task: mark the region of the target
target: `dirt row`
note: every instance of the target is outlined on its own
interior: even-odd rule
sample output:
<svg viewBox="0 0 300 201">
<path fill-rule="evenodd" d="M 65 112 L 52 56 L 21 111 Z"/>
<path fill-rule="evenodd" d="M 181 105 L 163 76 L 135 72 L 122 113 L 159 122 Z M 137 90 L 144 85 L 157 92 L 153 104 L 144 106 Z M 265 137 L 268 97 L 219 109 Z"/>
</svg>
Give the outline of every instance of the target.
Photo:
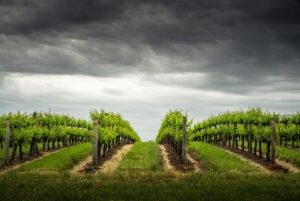
<svg viewBox="0 0 300 201">
<path fill-rule="evenodd" d="M 201 170 L 200 166 L 201 167 L 200 163 L 191 156 L 190 153 L 187 153 L 186 158 L 186 162 L 184 163 L 182 163 L 181 159 L 173 147 L 169 144 L 162 144 L 164 145 L 159 145 L 160 147 L 162 162 L 165 168 L 165 169 L 173 171 L 184 172 L 200 172 Z"/>
<path fill-rule="evenodd" d="M 121 145 L 118 147 L 112 150 L 107 157 L 102 160 L 97 168 L 92 172 L 97 173 L 113 173 L 118 167 L 120 163 L 124 157 L 131 149 L 133 145 L 131 144 L 124 144 L 126 145 Z M 92 165 L 92 156 L 88 156 L 87 158 L 78 164 L 74 166 L 72 170 L 71 169 L 71 173 L 76 174 L 85 173 Z"/>
</svg>

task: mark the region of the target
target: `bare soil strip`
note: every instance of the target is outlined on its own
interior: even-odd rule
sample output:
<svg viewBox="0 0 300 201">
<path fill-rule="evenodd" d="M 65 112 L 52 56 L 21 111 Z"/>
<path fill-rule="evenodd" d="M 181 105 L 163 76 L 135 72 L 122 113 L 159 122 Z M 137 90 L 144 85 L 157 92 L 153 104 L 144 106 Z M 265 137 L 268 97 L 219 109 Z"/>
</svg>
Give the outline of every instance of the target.
<svg viewBox="0 0 300 201">
<path fill-rule="evenodd" d="M 71 173 L 77 174 L 80 173 L 94 173 L 98 171 L 102 168 L 100 167 L 105 164 L 107 161 L 111 160 L 114 155 L 125 146 L 128 146 L 126 145 L 122 144 L 118 146 L 109 151 L 105 157 L 102 154 L 101 158 L 101 162 L 100 160 L 99 163 L 97 167 L 94 166 L 92 162 L 92 156 L 89 156 L 77 165 L 72 168 Z"/>
<path fill-rule="evenodd" d="M 175 169 L 170 163 L 169 158 L 168 160 L 168 155 L 164 146 L 163 145 L 159 145 L 160 149 L 161 157 L 163 166 L 164 166 L 166 170 L 169 170 L 174 171 Z"/>
<path fill-rule="evenodd" d="M 120 149 L 116 150 L 115 154 L 114 154 L 107 160 L 102 163 L 100 167 L 98 172 L 103 173 L 113 173 L 118 167 L 121 161 L 124 157 L 131 149 L 134 146 L 131 144 L 127 144 L 123 146 Z"/>
<path fill-rule="evenodd" d="M 87 157 L 82 161 L 78 164 L 73 167 L 70 172 L 73 174 L 77 174 L 82 173 L 85 171 L 85 166 L 90 163 L 92 163 L 92 155 L 90 155 Z"/>
<path fill-rule="evenodd" d="M 189 172 L 193 171 L 194 172 L 202 170 L 200 168 L 200 167 L 199 163 L 189 154 L 187 153 L 186 163 L 182 163 L 180 158 L 178 154 L 177 154 L 175 150 L 172 146 L 168 144 L 163 144 L 165 145 L 160 145 L 163 146 L 165 151 L 167 155 L 167 161 L 169 161 L 164 163 L 166 164 L 170 164 L 173 170 L 181 172 Z M 162 155 L 164 155 L 163 153 Z"/>
<path fill-rule="evenodd" d="M 300 169 L 297 167 L 296 167 L 292 164 L 281 160 L 275 159 L 275 162 L 280 165 L 284 167 L 285 168 L 287 168 L 290 173 L 300 173 Z"/>
<path fill-rule="evenodd" d="M 200 166 L 200 165 L 192 156 L 192 154 L 191 156 L 188 152 L 186 156 L 187 157 L 187 161 L 188 160 L 192 163 L 194 167 L 194 171 L 196 172 L 200 172 L 201 171 Z"/>
<path fill-rule="evenodd" d="M 267 171 L 272 172 L 281 172 L 285 173 L 290 172 L 292 171 L 290 169 L 285 167 L 278 163 L 272 164 L 271 161 L 268 161 L 264 158 L 259 158 L 259 156 L 257 155 L 250 154 L 246 151 L 242 151 L 242 150 L 229 147 L 220 145 L 218 146 L 230 152 L 238 155 L 246 160 L 248 160 L 252 162 L 251 164 L 258 164 L 255 166 L 262 168 L 263 168 Z"/>
<path fill-rule="evenodd" d="M 0 168 L 0 175 L 5 173 L 9 171 L 17 169 L 26 164 L 30 163 L 34 161 L 39 160 L 49 155 L 60 151 L 65 148 L 60 148 L 60 149 L 48 151 L 49 152 L 40 152 L 38 156 L 34 157 L 30 157 L 30 156 L 27 157 L 22 160 L 12 161 L 12 164 L 8 166 L 4 166 Z"/>
</svg>

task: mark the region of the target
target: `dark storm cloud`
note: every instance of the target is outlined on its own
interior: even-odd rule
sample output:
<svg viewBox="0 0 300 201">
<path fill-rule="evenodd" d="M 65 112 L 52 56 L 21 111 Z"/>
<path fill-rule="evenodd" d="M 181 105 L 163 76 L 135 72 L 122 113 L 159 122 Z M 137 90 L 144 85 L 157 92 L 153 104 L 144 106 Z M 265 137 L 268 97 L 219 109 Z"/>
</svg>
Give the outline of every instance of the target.
<svg viewBox="0 0 300 201">
<path fill-rule="evenodd" d="M 103 24 L 110 23 L 113 29 L 113 24 L 125 22 L 132 30 L 124 30 L 120 35 L 126 35 L 128 31 L 135 36 L 141 34 L 142 38 L 149 40 L 150 44 L 173 43 L 202 43 L 215 42 L 220 40 L 229 38 L 234 39 L 244 39 L 259 31 L 262 35 L 267 29 L 271 34 L 275 40 L 274 35 L 286 42 L 291 42 L 295 45 L 295 39 L 299 44 L 299 34 L 292 31 L 299 30 L 298 26 L 300 21 L 300 5 L 299 1 L 293 0 L 267 0 L 262 2 L 257 0 L 247 1 L 229 0 L 221 1 L 217 0 L 207 1 L 192 0 L 188 1 L 179 0 L 171 1 L 140 1 L 136 0 L 128 1 L 106 0 L 80 0 L 76 1 L 68 0 L 54 0 L 50 1 L 40 0 L 13 0 L 9 1 L 1 0 L 0 4 L 2 12 L 2 21 L 1 32 L 19 34 L 31 33 L 36 31 L 49 30 L 57 30 L 62 31 L 70 25 L 78 24 L 83 25 L 93 22 Z M 248 28 L 249 29 L 244 31 L 240 28 Z M 94 30 L 101 33 L 103 30 Z M 136 31 L 141 31 L 141 33 L 133 33 Z"/>
<path fill-rule="evenodd" d="M 17 34 L 27 34 L 32 32 L 59 28 L 62 29 L 71 24 L 82 24 L 92 22 L 99 22 L 107 23 L 119 19 L 126 11 L 127 3 L 125 1 L 107 0 L 98 1 L 96 0 L 81 0 L 77 1 L 69 0 L 53 0 L 49 1 L 45 0 L 13 0 L 11 1 L 4 1 L 0 2 L 5 15 L 6 14 L 7 18 L 1 21 L 5 23 L 1 28 L 3 32 Z M 132 3 L 130 7 L 135 6 Z"/>
<path fill-rule="evenodd" d="M 270 78 L 275 77 L 297 83 L 300 72 L 300 2 L 295 0 L 267 0 L 263 1 L 215 0 L 206 1 L 198 0 L 185 1 L 181 0 L 168 1 L 164 0 L 141 1 L 137 0 L 127 1 L 105 0 L 100 1 L 92 0 L 54 0 L 50 1 L 40 0 L 19 0 L 9 1 L 1 0 L 0 5 L 0 72 L 18 72 L 64 74 L 85 74 L 99 76 L 112 76 L 117 74 L 141 72 L 153 73 L 200 72 L 209 75 L 209 83 L 198 85 L 192 83 L 188 86 L 236 92 L 246 91 L 259 85 L 270 84 Z"/>
</svg>

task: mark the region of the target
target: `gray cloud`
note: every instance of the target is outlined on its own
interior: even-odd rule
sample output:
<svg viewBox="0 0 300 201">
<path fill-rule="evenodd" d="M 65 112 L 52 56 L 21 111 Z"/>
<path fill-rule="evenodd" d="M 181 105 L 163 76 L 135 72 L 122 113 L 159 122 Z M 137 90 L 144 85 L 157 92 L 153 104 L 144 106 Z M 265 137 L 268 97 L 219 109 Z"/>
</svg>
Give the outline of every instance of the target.
<svg viewBox="0 0 300 201">
<path fill-rule="evenodd" d="M 124 70 L 143 71 L 154 66 L 147 66 L 143 62 L 148 56 L 149 52 L 142 50 L 149 48 L 156 53 L 171 59 L 177 58 L 174 63 L 190 61 L 191 65 L 186 67 L 176 66 L 164 67 L 158 70 L 190 71 L 221 72 L 241 76 L 241 72 L 269 72 L 272 67 L 272 74 L 282 74 L 282 70 L 289 74 L 299 75 L 299 51 L 300 45 L 299 14 L 300 6 L 299 2 L 294 0 L 257 1 L 242 2 L 233 0 L 221 1 L 171 1 L 121 1 L 71 1 L 67 0 L 57 1 L 30 0 L 25 1 L 4 1 L 0 3 L 2 12 L 0 33 L 11 38 L 18 36 L 19 40 L 15 42 L 16 47 L 11 47 L 13 52 L 17 47 L 24 50 L 20 54 L 21 63 L 28 63 L 22 66 L 30 71 L 30 66 L 35 65 L 41 66 L 41 72 L 50 73 L 67 73 L 71 67 L 74 73 L 83 74 L 78 67 L 83 65 L 73 60 L 76 55 L 67 55 L 63 51 L 67 49 L 66 39 L 74 38 L 85 41 L 81 44 L 73 47 L 74 52 L 81 56 L 94 55 L 93 58 L 85 58 L 93 65 L 113 64 L 105 67 L 120 66 L 129 66 Z M 23 53 L 35 47 L 48 55 L 43 63 L 38 59 Z M 14 67 L 0 67 L 6 69 L 21 68 L 19 64 L 13 64 Z M 87 74 L 96 74 L 93 70 L 85 70 Z M 49 49 L 43 49 L 45 44 L 53 46 Z M 206 60 L 206 64 L 201 64 L 201 60 Z M 6 49 L 7 44 L 0 43 Z M 113 74 L 119 70 L 111 70 Z M 36 73 L 36 68 L 31 70 Z M 55 69 L 56 65 L 60 69 Z"/>
</svg>

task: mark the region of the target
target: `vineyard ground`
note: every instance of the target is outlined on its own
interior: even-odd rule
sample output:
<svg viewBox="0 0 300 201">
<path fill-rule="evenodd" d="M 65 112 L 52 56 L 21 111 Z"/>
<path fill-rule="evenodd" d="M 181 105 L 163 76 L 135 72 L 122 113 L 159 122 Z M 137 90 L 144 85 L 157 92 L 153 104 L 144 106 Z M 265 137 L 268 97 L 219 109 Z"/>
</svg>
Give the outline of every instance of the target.
<svg viewBox="0 0 300 201">
<path fill-rule="evenodd" d="M 55 200 L 135 200 L 207 200 L 238 200 L 262 200 L 266 201 L 287 200 L 291 201 L 300 199 L 300 174 L 266 174 L 254 166 L 227 152 L 221 148 L 213 145 L 200 142 L 189 142 L 188 149 L 202 162 L 201 168 L 203 172 L 184 174 L 174 174 L 170 171 L 163 171 L 160 154 L 159 146 L 151 142 L 141 143 L 134 144 L 132 148 L 125 156 L 121 162 L 118 170 L 111 174 L 81 174 L 80 176 L 69 173 L 74 165 L 83 160 L 91 154 L 91 144 L 89 143 L 69 147 L 38 160 L 27 164 L 15 171 L 11 171 L 0 176 L 0 194 L 6 201 L 19 200 L 42 200 L 46 201 Z"/>
<path fill-rule="evenodd" d="M 217 146 L 219 147 L 227 151 L 227 152 L 235 155 L 243 160 L 246 160 L 250 163 L 266 171 L 271 172 L 278 172 L 285 173 L 289 172 L 288 168 L 285 167 L 276 163 L 274 164 L 271 163 L 271 161 L 268 161 L 264 158 L 259 158 L 259 156 L 257 155 L 250 154 L 246 151 L 242 151 L 242 150 L 229 147 L 220 145 Z"/>
<path fill-rule="evenodd" d="M 27 172 L 34 171 L 64 171 L 68 170 L 85 158 L 90 154 L 91 154 L 92 147 L 91 143 L 82 143 L 84 144 L 80 144 L 65 148 L 62 150 L 49 155 L 40 159 L 41 160 L 36 160 L 26 164 L 17 169 L 17 171 Z"/>
<path fill-rule="evenodd" d="M 15 170 L 23 166 L 33 162 L 37 160 L 41 160 L 43 158 L 47 157 L 52 154 L 68 149 L 68 147 L 64 147 L 53 149 L 48 150 L 50 151 L 42 151 L 42 143 L 38 143 L 39 150 L 40 150 L 38 155 L 34 156 L 29 156 L 29 145 L 23 147 L 23 159 L 20 159 L 19 157 L 19 153 L 20 152 L 16 153 L 17 158 L 16 158 L 10 162 L 10 165 L 5 165 L 4 161 L 4 156 L 3 157 L 3 158 L 0 158 L 1 163 L 0 164 L 0 174 L 3 174 L 9 171 Z M 4 150 L 0 150 L 0 154 L 4 155 L 4 154 Z M 10 149 L 10 155 L 12 150 L 13 149 Z"/>
<path fill-rule="evenodd" d="M 204 166 L 203 167 L 204 171 L 219 172 L 227 172 L 248 173 L 252 173 L 261 172 L 261 169 L 258 168 L 252 165 L 246 161 L 244 161 L 237 157 L 228 153 L 220 148 L 216 146 L 209 144 L 201 142 L 190 142 L 188 145 L 189 150 L 193 152 L 197 156 L 199 160 L 203 161 Z"/>
<path fill-rule="evenodd" d="M 118 161 L 122 160 L 118 169 L 122 171 L 133 171 L 140 170 L 145 171 L 158 170 L 162 170 L 161 156 L 160 155 L 158 146 L 151 142 L 144 143 L 140 142 L 135 144 L 134 147 L 127 155 L 123 154 L 121 158 L 120 156 Z M 75 164 L 81 161 L 90 154 L 91 146 L 89 145 L 79 145 L 74 147 L 69 147 L 65 150 L 59 153 L 55 153 L 54 155 L 29 163 L 20 168 L 20 171 L 32 171 L 36 170 L 41 171 L 66 170 L 70 168 Z M 193 155 L 200 153 L 198 159 L 200 159 L 201 166 L 212 171 L 234 171 L 238 170 L 243 172 L 248 169 L 249 164 L 245 165 L 245 168 L 240 169 L 241 160 L 233 158 L 223 151 L 215 148 L 211 145 L 197 142 L 195 147 L 192 142 L 188 147 L 195 152 Z M 176 154 L 174 149 L 170 146 L 164 145 L 167 153 L 170 164 L 177 170 L 185 172 L 192 168 L 193 164 L 187 163 L 191 165 L 181 165 L 179 156 Z M 110 162 L 115 153 L 115 151 L 100 164 L 100 168 L 106 161 Z M 209 159 L 209 161 L 202 162 L 206 159 Z M 223 164 L 221 159 L 225 159 Z M 215 167 L 216 163 L 220 167 Z M 124 161 L 122 159 L 125 155 Z"/>
</svg>

